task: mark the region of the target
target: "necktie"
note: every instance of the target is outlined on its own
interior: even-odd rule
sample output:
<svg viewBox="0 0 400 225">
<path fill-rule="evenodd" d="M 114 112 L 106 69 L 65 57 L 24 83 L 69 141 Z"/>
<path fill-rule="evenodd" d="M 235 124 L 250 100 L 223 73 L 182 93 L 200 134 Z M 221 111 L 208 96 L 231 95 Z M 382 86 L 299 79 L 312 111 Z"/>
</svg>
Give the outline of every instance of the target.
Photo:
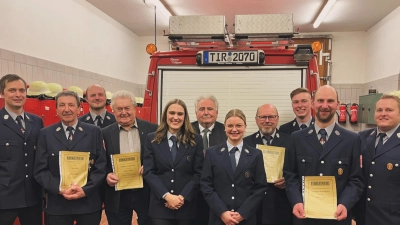
<svg viewBox="0 0 400 225">
<path fill-rule="evenodd" d="M 263 139 L 266 140 L 267 145 L 271 145 L 271 144 L 273 137 L 271 136 L 263 136 Z"/>
<path fill-rule="evenodd" d="M 17 122 L 21 129 L 21 132 L 24 133 L 25 132 L 25 128 L 23 126 L 22 121 L 23 119 L 21 115 L 20 115 L 16 117 Z"/>
<path fill-rule="evenodd" d="M 307 125 L 303 124 L 302 125 L 301 123 L 300 128 L 303 129 L 307 128 Z"/>
<path fill-rule="evenodd" d="M 326 137 L 327 133 L 325 129 L 321 129 L 320 128 L 319 133 L 321 136 L 320 141 L 321 145 L 324 145 L 326 141 Z"/>
<path fill-rule="evenodd" d="M 97 122 L 97 126 L 100 127 L 102 127 L 103 126 L 102 121 L 102 119 L 100 115 L 97 115 L 96 118 Z"/>
<path fill-rule="evenodd" d="M 239 148 L 235 147 L 233 148 L 229 151 L 230 155 L 229 154 L 230 158 L 233 171 L 234 172 L 235 172 L 236 166 L 235 152 L 239 150 L 237 149 Z"/>
<path fill-rule="evenodd" d="M 383 145 L 383 140 L 385 136 L 386 138 L 386 133 L 379 133 L 379 140 L 377 145 L 375 149 L 375 153 L 376 155 L 380 153 L 380 151 L 382 151 L 384 143 Z"/>
<path fill-rule="evenodd" d="M 66 130 L 69 131 L 68 140 L 69 144 L 72 140 L 73 138 L 73 132 L 74 128 L 70 126 L 68 126 Z"/>
<path fill-rule="evenodd" d="M 173 143 L 173 144 L 171 148 L 171 153 L 173 161 L 174 161 L 177 153 L 177 140 L 175 136 L 171 136 L 170 139 Z"/>
<path fill-rule="evenodd" d="M 204 149 L 207 149 L 208 147 L 208 138 L 207 133 L 208 135 L 209 130 L 210 129 L 206 128 L 202 131 L 204 132 L 202 139 L 203 139 L 203 145 Z"/>
</svg>

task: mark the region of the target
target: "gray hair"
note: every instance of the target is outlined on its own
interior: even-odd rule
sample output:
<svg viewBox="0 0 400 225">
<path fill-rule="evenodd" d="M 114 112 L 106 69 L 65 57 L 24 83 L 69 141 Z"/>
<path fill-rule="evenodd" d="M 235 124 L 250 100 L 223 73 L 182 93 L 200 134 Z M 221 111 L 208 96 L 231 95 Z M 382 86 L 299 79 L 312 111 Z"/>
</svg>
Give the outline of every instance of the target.
<svg viewBox="0 0 400 225">
<path fill-rule="evenodd" d="M 58 101 L 59 97 L 63 97 L 70 96 L 75 98 L 78 108 L 80 105 L 80 98 L 76 92 L 68 90 L 64 90 L 66 91 L 59 92 L 55 97 L 56 103 L 56 108 L 58 108 Z"/>
<path fill-rule="evenodd" d="M 135 98 L 135 96 L 130 92 L 125 90 L 121 90 L 114 93 L 113 94 L 111 98 L 111 108 L 114 108 L 115 100 L 118 98 L 129 98 L 131 101 L 133 106 L 136 107 L 137 105 Z"/>
<path fill-rule="evenodd" d="M 200 96 L 196 99 L 194 103 L 195 105 L 194 104 L 196 113 L 197 111 L 197 106 L 199 102 L 205 99 L 209 99 L 212 100 L 216 107 L 216 110 L 218 110 L 219 105 L 218 101 L 215 96 L 211 95 L 207 95 L 205 96 Z"/>
</svg>

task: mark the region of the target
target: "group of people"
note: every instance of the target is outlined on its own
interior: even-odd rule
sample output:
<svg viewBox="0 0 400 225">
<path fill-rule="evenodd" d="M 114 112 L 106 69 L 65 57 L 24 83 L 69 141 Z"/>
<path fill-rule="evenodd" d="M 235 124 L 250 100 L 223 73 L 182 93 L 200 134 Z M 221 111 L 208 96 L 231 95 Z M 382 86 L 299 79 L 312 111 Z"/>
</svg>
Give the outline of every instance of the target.
<svg viewBox="0 0 400 225">
<path fill-rule="evenodd" d="M 26 95 L 26 83 L 19 75 L 7 74 L 0 79 L 0 92 L 6 104 L 0 111 L 0 224 L 12 225 L 17 216 L 22 225 L 42 225 L 42 205 L 45 209 L 49 225 L 70 225 L 75 224 L 96 225 L 100 223 L 103 202 L 109 225 L 132 225 L 133 210 L 137 213 L 138 225 L 219 225 L 256 225 L 351 224 L 351 220 L 356 219 L 357 225 L 400 224 L 400 167 L 400 155 L 396 151 L 400 143 L 400 98 L 385 94 L 376 104 L 375 119 L 377 127 L 363 131 L 358 134 L 338 126 L 335 122 L 335 116 L 339 103 L 337 91 L 331 86 L 321 86 L 312 98 L 308 90 L 304 88 L 295 89 L 290 94 L 295 119 L 279 127 L 279 114 L 277 108 L 270 104 L 260 105 L 256 111 L 255 120 L 259 130 L 244 138 L 247 125 L 245 113 L 238 109 L 232 109 L 226 115 L 223 123 L 218 122 L 218 100 L 213 96 L 200 96 L 195 102 L 197 122 L 190 122 L 186 105 L 181 99 L 173 99 L 165 105 L 158 125 L 136 118 L 136 103 L 133 94 L 127 91 L 116 91 L 111 99 L 112 114 L 105 110 L 106 97 L 104 88 L 99 85 L 90 85 L 86 91 L 86 100 L 90 106 L 90 112 L 78 118 L 80 98 L 73 91 L 62 91 L 55 97 L 57 114 L 62 121 L 44 128 L 41 117 L 23 111 Z M 304 211 L 301 180 L 303 176 L 334 176 L 336 180 L 337 198 L 337 208 L 333 215 L 337 220 L 315 219 L 308 218 Z M 112 169 L 111 155 L 139 152 L 142 167 L 138 171 L 144 177 L 143 188 L 116 191 L 115 186 L 120 181 Z M 60 151 L 89 152 L 89 168 L 87 182 L 83 187 L 73 183 L 66 189 L 60 189 Z M 267 183 L 262 152 L 256 149 L 257 145 L 271 145 L 285 148 L 283 176 L 272 183 Z M 312 108 L 316 116 L 312 117 Z"/>
</svg>

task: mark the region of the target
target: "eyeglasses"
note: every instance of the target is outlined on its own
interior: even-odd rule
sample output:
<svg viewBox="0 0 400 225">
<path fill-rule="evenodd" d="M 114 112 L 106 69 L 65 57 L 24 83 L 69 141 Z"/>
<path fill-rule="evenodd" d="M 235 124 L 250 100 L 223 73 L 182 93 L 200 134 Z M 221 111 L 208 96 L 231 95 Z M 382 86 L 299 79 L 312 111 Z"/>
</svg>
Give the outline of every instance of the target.
<svg viewBox="0 0 400 225">
<path fill-rule="evenodd" d="M 256 119 L 257 117 L 260 121 L 264 121 L 268 119 L 269 121 L 273 121 L 277 119 L 279 116 L 277 115 L 273 115 L 269 116 L 256 116 Z"/>
</svg>

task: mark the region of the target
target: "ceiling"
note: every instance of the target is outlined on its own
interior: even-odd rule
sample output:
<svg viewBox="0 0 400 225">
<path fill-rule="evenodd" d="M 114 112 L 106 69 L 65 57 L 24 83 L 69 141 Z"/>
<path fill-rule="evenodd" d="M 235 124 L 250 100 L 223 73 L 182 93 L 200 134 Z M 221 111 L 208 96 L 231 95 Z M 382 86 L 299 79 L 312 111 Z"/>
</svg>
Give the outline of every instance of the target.
<svg viewBox="0 0 400 225">
<path fill-rule="evenodd" d="M 225 15 L 226 21 L 229 27 L 232 27 L 235 15 L 256 14 L 292 13 L 295 30 L 300 32 L 334 32 L 357 31 L 366 31 L 395 9 L 400 6 L 400 0 L 338 0 L 322 23 L 318 28 L 314 29 L 312 25 L 318 14 L 322 9 L 327 0 L 161 0 L 161 3 L 174 15 Z M 86 0 L 90 3 L 126 27 L 139 36 L 153 36 L 156 31 L 158 36 L 168 32 L 168 18 L 158 9 L 156 14 L 156 30 L 155 24 L 154 2 L 159 0 L 145 0 L 146 4 L 141 0 Z"/>
</svg>

